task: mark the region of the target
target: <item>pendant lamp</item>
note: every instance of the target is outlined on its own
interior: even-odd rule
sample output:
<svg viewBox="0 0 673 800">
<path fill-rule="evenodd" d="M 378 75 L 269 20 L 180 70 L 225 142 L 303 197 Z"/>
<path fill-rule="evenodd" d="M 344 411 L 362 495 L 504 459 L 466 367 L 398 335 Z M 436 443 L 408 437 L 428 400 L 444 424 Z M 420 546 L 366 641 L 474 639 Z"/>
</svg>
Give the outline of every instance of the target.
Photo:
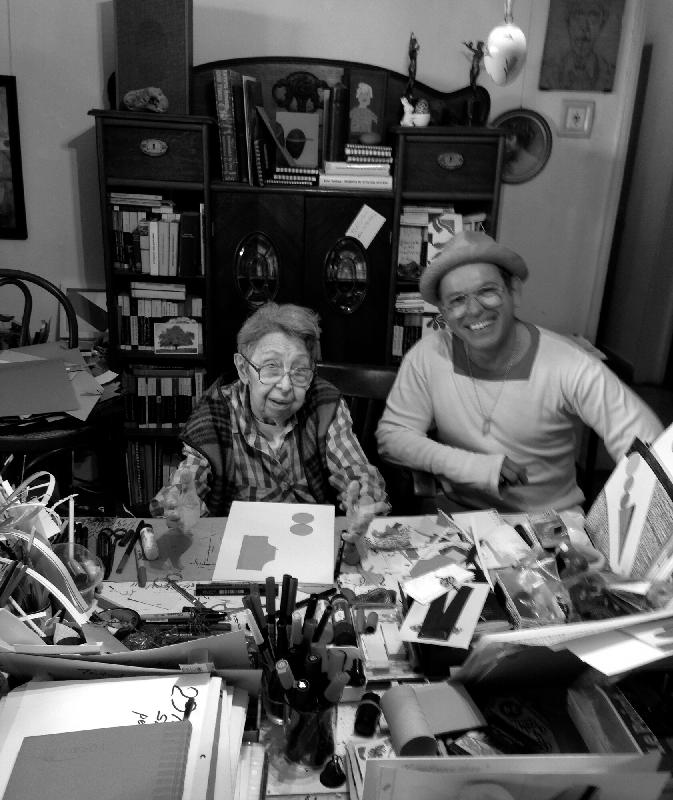
<svg viewBox="0 0 673 800">
<path fill-rule="evenodd" d="M 523 31 L 513 23 L 512 5 L 514 0 L 505 0 L 504 10 L 504 25 L 497 26 L 490 33 L 487 39 L 484 55 L 484 66 L 491 79 L 498 85 L 507 85 L 512 83 L 520 73 L 524 65 L 526 57 L 526 40 Z"/>
</svg>

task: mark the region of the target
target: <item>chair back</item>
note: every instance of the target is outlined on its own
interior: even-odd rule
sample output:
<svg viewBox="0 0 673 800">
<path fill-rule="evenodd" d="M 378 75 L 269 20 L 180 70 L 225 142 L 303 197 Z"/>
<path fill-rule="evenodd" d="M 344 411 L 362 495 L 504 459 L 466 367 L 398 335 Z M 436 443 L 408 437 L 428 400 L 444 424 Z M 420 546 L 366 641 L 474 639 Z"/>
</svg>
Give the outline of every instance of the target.
<svg viewBox="0 0 673 800">
<path fill-rule="evenodd" d="M 77 348 L 79 344 L 77 317 L 73 306 L 69 299 L 59 288 L 43 277 L 20 270 L 5 268 L 0 268 L 0 286 L 7 284 L 17 286 L 24 295 L 24 302 L 19 343 L 21 347 L 31 344 L 30 327 L 30 320 L 32 312 L 32 297 L 29 285 L 33 284 L 48 292 L 58 300 L 66 316 L 68 327 L 68 342 L 70 348 Z"/>
<path fill-rule="evenodd" d="M 375 431 L 384 408 L 386 399 L 396 376 L 397 370 L 391 367 L 360 365 L 356 364 L 330 363 L 320 362 L 317 367 L 317 374 L 329 381 L 339 389 L 348 405 L 353 419 L 353 429 L 371 463 L 378 465 L 380 461 L 377 450 L 375 438 Z"/>
</svg>

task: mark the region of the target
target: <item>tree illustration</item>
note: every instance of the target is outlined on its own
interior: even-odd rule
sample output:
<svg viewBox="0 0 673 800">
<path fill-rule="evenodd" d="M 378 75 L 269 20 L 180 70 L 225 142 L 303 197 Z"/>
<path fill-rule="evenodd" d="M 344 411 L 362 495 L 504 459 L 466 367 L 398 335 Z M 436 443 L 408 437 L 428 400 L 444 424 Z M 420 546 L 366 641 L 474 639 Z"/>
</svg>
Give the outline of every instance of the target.
<svg viewBox="0 0 673 800">
<path fill-rule="evenodd" d="M 178 325 L 174 325 L 159 334 L 159 344 L 161 348 L 167 348 L 172 347 L 177 350 L 181 346 L 190 346 L 194 344 L 195 335 L 193 332 L 187 331 Z"/>
</svg>

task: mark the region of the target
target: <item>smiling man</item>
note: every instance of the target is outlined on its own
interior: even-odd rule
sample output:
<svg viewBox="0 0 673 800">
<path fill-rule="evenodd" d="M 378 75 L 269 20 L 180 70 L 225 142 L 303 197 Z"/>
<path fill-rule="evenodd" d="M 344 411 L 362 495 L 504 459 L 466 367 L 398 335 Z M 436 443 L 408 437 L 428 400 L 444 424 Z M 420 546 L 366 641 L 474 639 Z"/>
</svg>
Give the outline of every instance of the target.
<svg viewBox="0 0 673 800">
<path fill-rule="evenodd" d="M 448 327 L 424 337 L 405 355 L 376 433 L 380 454 L 392 463 L 434 473 L 452 504 L 447 508 L 495 508 L 502 511 L 533 511 L 579 507 L 584 498 L 575 474 L 575 421 L 577 417 L 599 434 L 613 460 L 622 457 L 636 436 L 648 443 L 663 430 L 654 413 L 601 362 L 567 338 L 519 319 L 516 315 L 528 269 L 522 257 L 480 232 L 457 233 L 420 276 L 420 289 L 423 299 L 439 308 Z"/>
<path fill-rule="evenodd" d="M 226 517 L 233 500 L 274 502 L 333 503 L 348 511 L 366 507 L 370 515 L 388 512 L 383 476 L 368 461 L 352 429 L 352 421 L 344 399 L 333 385 L 315 375 L 320 331 L 317 313 L 298 305 L 265 303 L 245 321 L 237 336 L 238 352 L 233 356 L 239 379 L 228 384 L 221 378 L 208 389 L 181 432 L 184 458 L 167 486 L 160 491 L 149 506 L 153 516 L 166 516 L 169 527 L 184 528 L 184 510 L 179 499 L 197 494 L 201 503 L 200 513 Z"/>
</svg>

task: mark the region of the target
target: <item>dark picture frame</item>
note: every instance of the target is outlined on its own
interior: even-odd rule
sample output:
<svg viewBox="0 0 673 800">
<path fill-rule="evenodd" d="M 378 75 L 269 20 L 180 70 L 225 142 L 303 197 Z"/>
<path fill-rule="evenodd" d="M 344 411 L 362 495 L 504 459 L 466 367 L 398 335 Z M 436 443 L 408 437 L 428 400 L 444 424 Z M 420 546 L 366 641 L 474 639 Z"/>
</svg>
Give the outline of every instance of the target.
<svg viewBox="0 0 673 800">
<path fill-rule="evenodd" d="M 552 134 L 550 126 L 541 114 L 527 109 L 517 109 L 502 113 L 493 121 L 492 125 L 505 131 L 505 151 L 502 175 L 503 183 L 516 184 L 527 182 L 540 173 L 550 157 L 552 148 Z"/>
<path fill-rule="evenodd" d="M 569 2 L 565 0 L 550 0 L 546 35 L 540 73 L 539 89 L 550 91 L 612 92 L 618 59 L 625 0 L 592 0 L 588 2 Z"/>
<path fill-rule="evenodd" d="M 20 142 L 16 80 L 15 76 L 0 76 L 0 239 L 27 239 L 27 232 Z"/>
<path fill-rule="evenodd" d="M 350 72 L 349 81 L 349 96 L 348 139 L 349 143 L 358 143 L 363 134 L 378 134 L 382 141 L 386 128 L 385 120 L 387 84 L 387 75 L 385 71 L 358 69 L 352 68 Z"/>
</svg>

